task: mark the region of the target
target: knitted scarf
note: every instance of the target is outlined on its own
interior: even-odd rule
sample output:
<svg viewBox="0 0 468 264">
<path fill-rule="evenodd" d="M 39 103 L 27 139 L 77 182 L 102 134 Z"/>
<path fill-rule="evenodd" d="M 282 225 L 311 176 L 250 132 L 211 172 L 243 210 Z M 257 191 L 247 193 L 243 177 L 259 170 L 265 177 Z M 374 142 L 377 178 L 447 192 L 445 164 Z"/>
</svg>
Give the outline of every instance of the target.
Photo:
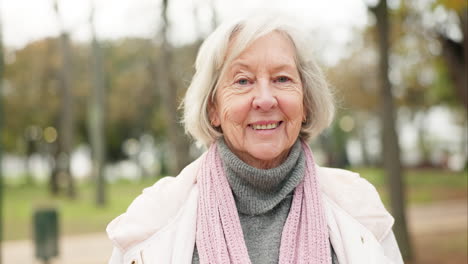
<svg viewBox="0 0 468 264">
<path fill-rule="evenodd" d="M 196 242 L 201 264 L 218 264 L 222 263 L 241 264 L 250 264 L 250 261 L 233 195 L 226 177 L 218 151 L 216 142 L 209 149 L 207 154 L 202 162 L 198 176 L 199 195 L 198 208 Z M 308 263 L 312 264 L 323 263 L 331 264 L 330 247 L 327 226 L 318 186 L 315 165 L 312 153 L 307 144 L 302 141 L 302 146 L 306 159 L 305 176 L 295 189 L 291 208 L 282 232 L 279 259 L 280 264 L 291 264 Z"/>
</svg>

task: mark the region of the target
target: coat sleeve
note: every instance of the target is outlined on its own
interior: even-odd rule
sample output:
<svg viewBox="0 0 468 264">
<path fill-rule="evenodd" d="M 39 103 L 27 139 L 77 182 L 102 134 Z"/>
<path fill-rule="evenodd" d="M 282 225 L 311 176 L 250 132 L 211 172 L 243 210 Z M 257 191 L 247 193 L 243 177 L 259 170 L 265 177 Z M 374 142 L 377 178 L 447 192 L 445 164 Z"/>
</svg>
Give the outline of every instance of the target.
<svg viewBox="0 0 468 264">
<path fill-rule="evenodd" d="M 121 252 L 118 248 L 114 247 L 112 254 L 109 260 L 108 264 L 123 264 L 123 257 Z"/>
<path fill-rule="evenodd" d="M 391 263 L 400 264 L 404 264 L 401 254 L 395 237 L 393 231 L 391 231 L 382 239 L 381 244 L 383 248 L 385 256 L 393 262 Z"/>
</svg>

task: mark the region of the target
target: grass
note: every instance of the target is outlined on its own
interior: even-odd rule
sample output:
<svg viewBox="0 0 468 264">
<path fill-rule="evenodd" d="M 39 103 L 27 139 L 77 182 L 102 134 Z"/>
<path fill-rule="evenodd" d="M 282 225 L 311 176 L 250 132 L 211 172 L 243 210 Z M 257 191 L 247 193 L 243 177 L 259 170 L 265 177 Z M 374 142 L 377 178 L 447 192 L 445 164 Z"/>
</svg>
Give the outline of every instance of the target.
<svg viewBox="0 0 468 264">
<path fill-rule="evenodd" d="M 78 185 L 78 199 L 72 200 L 62 197 L 57 198 L 49 196 L 47 186 L 15 185 L 6 186 L 4 194 L 4 239 L 12 240 L 32 238 L 32 215 L 37 208 L 48 207 L 54 207 L 58 209 L 61 235 L 79 234 L 93 232 L 103 232 L 107 224 L 114 218 L 124 212 L 134 198 L 141 193 L 142 189 L 153 184 L 155 180 L 154 178 L 139 182 L 122 181 L 109 185 L 107 190 L 108 204 L 105 208 L 99 208 L 94 205 L 94 193 L 93 184 L 83 183 Z M 406 181 L 408 189 L 409 204 L 422 203 L 428 203 L 440 200 L 467 199 L 467 176 L 466 172 L 455 173 L 441 170 L 419 170 L 409 170 L 406 175 Z M 382 171 L 375 168 L 353 168 L 352 170 L 358 172 L 376 186 L 384 201 L 388 205 L 388 196 Z"/>
<path fill-rule="evenodd" d="M 438 169 L 409 169 L 405 171 L 405 176 L 404 180 L 406 188 L 407 199 L 409 204 L 425 204 L 437 201 L 467 199 L 468 175 L 468 171 L 455 172 Z M 382 170 L 377 168 L 353 168 L 350 170 L 360 173 L 361 177 L 365 178 L 375 186 L 380 194 L 384 203 L 387 205 L 389 204 L 389 196 L 385 178 Z"/>
<path fill-rule="evenodd" d="M 4 236 L 5 240 L 12 240 L 32 238 L 33 227 L 32 218 L 34 211 L 39 208 L 48 208 L 52 207 L 57 209 L 59 213 L 60 232 L 65 235 L 86 233 L 103 231 L 108 223 L 115 217 L 124 212 L 133 199 L 141 193 L 142 189 L 153 184 L 156 179 L 150 179 L 140 182 L 134 182 L 122 181 L 108 186 L 108 203 L 106 207 L 102 208 L 95 206 L 94 199 L 94 190 L 92 184 L 80 184 L 78 187 L 78 196 L 75 200 L 71 200 L 65 197 L 53 197 L 48 194 L 47 186 L 42 185 L 36 186 L 27 185 L 17 186 L 9 186 L 5 188 L 4 209 Z"/>
</svg>

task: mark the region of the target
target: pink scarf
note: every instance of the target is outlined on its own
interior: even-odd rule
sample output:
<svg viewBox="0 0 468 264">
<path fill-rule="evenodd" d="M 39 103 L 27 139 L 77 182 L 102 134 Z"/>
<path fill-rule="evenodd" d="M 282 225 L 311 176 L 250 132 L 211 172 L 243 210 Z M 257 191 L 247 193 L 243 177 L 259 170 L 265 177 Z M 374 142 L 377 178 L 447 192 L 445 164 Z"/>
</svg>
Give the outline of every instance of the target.
<svg viewBox="0 0 468 264">
<path fill-rule="evenodd" d="M 226 177 L 217 148 L 217 144 L 212 144 L 201 166 L 198 177 L 199 193 L 196 242 L 201 264 L 222 264 L 226 263 L 239 264 L 250 264 L 250 261 L 233 195 Z M 302 147 L 306 157 L 306 168 L 304 178 L 295 189 L 291 208 L 282 232 L 279 260 L 279 264 L 318 263 L 331 263 L 330 247 L 327 226 L 318 186 L 315 165 L 311 150 L 308 145 L 302 142 Z"/>
</svg>

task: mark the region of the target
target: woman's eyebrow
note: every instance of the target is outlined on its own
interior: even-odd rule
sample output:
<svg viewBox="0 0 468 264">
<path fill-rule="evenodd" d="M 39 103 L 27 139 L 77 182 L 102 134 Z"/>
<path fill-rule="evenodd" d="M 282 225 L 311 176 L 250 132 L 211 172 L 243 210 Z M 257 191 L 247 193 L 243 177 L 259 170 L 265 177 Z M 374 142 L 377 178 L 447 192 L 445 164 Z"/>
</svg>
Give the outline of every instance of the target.
<svg viewBox="0 0 468 264">
<path fill-rule="evenodd" d="M 295 63 L 293 62 L 279 62 L 276 66 L 275 64 L 271 70 L 272 71 L 278 71 L 285 70 L 295 72 L 297 72 L 297 68 Z M 246 63 L 241 61 L 236 61 L 238 62 L 234 62 L 230 67 L 230 70 L 231 72 L 236 71 L 239 69 L 244 69 L 251 70 L 251 66 L 250 65 Z"/>
<path fill-rule="evenodd" d="M 237 61 L 233 63 L 232 63 L 230 67 L 232 72 L 232 70 L 235 70 L 241 68 L 241 69 L 244 68 L 249 69 L 251 68 L 248 64 L 241 61 Z"/>
<path fill-rule="evenodd" d="M 273 72 L 275 72 L 283 70 L 294 72 L 296 72 L 298 71 L 296 66 L 295 64 L 287 63 L 280 63 L 282 64 L 275 65 L 272 69 Z"/>
</svg>

